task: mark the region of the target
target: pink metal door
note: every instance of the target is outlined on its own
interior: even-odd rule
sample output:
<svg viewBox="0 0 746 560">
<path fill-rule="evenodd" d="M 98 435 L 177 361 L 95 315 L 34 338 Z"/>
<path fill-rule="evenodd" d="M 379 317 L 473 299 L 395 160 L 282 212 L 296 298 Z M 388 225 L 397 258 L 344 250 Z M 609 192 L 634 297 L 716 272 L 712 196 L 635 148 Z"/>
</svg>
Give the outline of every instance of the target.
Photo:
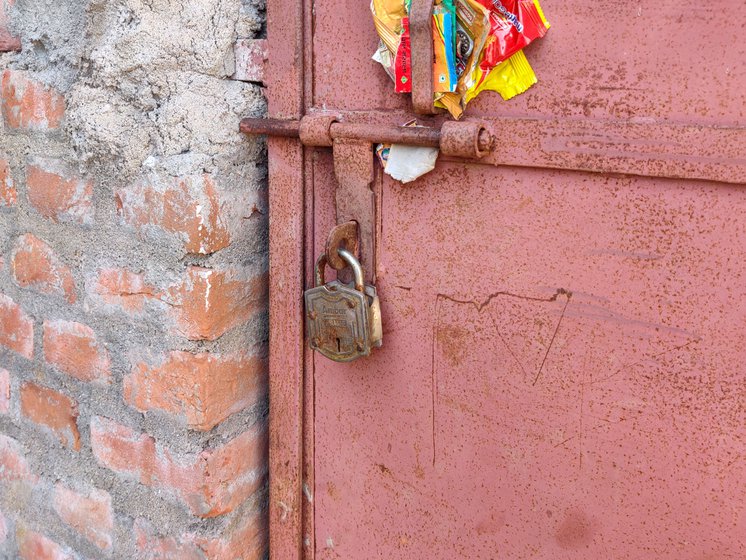
<svg viewBox="0 0 746 560">
<path fill-rule="evenodd" d="M 338 365 L 304 350 L 301 291 L 312 282 L 311 265 L 335 222 L 333 160 L 328 149 L 302 149 L 296 140 L 270 140 L 272 224 L 272 461 L 271 506 L 273 558 L 416 559 L 637 559 L 706 560 L 746 558 L 746 217 L 746 47 L 742 37 L 746 4 L 729 0 L 693 1 L 543 0 L 553 30 L 527 52 L 541 82 L 530 91 L 508 103 L 489 93 L 471 104 L 466 117 L 485 121 L 500 141 L 495 153 L 479 163 L 441 159 L 435 171 L 406 187 L 379 173 L 375 184 L 379 218 L 376 278 L 383 305 L 384 347 L 366 360 Z M 394 94 L 388 76 L 369 58 L 377 43 L 366 0 L 270 0 L 271 114 L 292 119 L 315 110 L 333 110 L 349 121 L 399 124 L 411 119 L 408 99 Z"/>
</svg>

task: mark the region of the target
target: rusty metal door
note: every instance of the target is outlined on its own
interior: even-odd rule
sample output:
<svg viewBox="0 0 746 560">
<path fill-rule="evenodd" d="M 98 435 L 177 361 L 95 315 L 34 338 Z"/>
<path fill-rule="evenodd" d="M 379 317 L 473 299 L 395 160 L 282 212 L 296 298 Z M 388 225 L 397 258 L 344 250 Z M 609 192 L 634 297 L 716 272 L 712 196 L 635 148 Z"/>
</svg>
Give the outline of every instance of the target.
<svg viewBox="0 0 746 560">
<path fill-rule="evenodd" d="M 335 222 L 335 176 L 331 149 L 302 147 L 295 139 L 270 139 L 272 297 L 271 514 L 272 557 L 278 559 L 638 559 L 705 560 L 746 558 L 746 225 L 746 45 L 743 39 L 746 4 L 740 1 L 543 0 L 552 31 L 527 51 L 541 82 L 509 103 L 489 93 L 470 104 L 466 118 L 482 122 L 499 138 L 496 152 L 477 163 L 442 157 L 434 172 L 405 187 L 377 171 L 374 183 L 378 223 L 374 271 L 383 309 L 385 346 L 365 360 L 338 365 L 308 351 L 303 339 L 302 290 L 312 283 L 312 265 Z M 308 113 L 332 111 L 348 123 L 401 124 L 412 118 L 409 98 L 394 94 L 388 77 L 370 58 L 377 43 L 366 0 L 269 0 L 270 112 L 275 118 L 298 119 Z"/>
</svg>

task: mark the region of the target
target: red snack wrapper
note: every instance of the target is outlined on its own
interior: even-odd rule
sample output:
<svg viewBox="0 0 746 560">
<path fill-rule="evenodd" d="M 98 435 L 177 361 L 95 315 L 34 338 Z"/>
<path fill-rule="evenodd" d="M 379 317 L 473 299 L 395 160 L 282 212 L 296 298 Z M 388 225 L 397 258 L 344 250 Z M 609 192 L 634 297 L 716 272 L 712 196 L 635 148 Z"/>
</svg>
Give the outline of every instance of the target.
<svg viewBox="0 0 746 560">
<path fill-rule="evenodd" d="M 484 48 L 480 66 L 484 70 L 489 70 L 521 50 L 535 39 L 543 37 L 549 29 L 549 24 L 544 17 L 538 0 L 476 0 L 482 5 L 490 10 L 490 33 Z"/>
<path fill-rule="evenodd" d="M 411 70 L 411 50 L 409 17 L 403 17 L 401 21 L 402 23 L 402 32 L 399 45 L 395 59 L 395 91 L 398 93 L 411 93 L 412 89 L 411 81 L 412 77 Z"/>
</svg>

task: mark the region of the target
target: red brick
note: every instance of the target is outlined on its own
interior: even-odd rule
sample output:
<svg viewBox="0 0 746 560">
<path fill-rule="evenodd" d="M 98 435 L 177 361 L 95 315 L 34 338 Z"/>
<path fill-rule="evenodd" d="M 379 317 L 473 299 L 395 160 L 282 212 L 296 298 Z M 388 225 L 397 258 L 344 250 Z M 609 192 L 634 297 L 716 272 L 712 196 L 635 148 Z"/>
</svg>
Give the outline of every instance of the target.
<svg viewBox="0 0 746 560">
<path fill-rule="evenodd" d="M 0 368 L 0 414 L 8 414 L 10 407 L 10 399 L 11 395 L 10 390 L 10 375 L 7 370 Z"/>
<path fill-rule="evenodd" d="M 24 527 L 19 526 L 16 533 L 19 555 L 22 560 L 74 560 L 74 556 L 59 545 L 43 535 L 29 530 Z"/>
<path fill-rule="evenodd" d="M 34 482 L 38 479 L 30 470 L 25 457 L 22 452 L 20 445 L 16 440 L 0 433 L 0 482 L 6 481 L 25 481 Z"/>
<path fill-rule="evenodd" d="M 35 80 L 27 72 L 7 69 L 2 73 L 2 111 L 7 127 L 17 129 L 43 130 L 60 128 L 64 114 L 64 97 L 56 91 Z"/>
<path fill-rule="evenodd" d="M 218 529 L 216 537 L 192 533 L 175 536 L 159 536 L 150 524 L 142 519 L 136 519 L 134 526 L 136 545 L 144 560 L 260 560 L 265 557 L 268 543 L 268 531 L 266 515 L 260 509 L 250 514 L 240 515 L 225 529 Z"/>
<path fill-rule="evenodd" d="M 63 222 L 75 223 L 81 225 L 93 225 L 94 212 L 93 205 L 93 182 L 80 177 L 70 167 L 60 160 L 37 158 L 27 165 L 26 179 L 27 183 L 27 195 L 30 203 L 41 215 L 58 223 Z"/>
<path fill-rule="evenodd" d="M 108 382 L 111 376 L 110 359 L 107 351 L 99 342 L 93 330 L 86 325 L 80 323 L 61 320 L 44 321 L 43 328 L 43 344 L 45 361 L 70 376 L 85 382 L 98 381 Z"/>
<path fill-rule="evenodd" d="M 259 276 L 249 277 L 235 271 L 227 272 L 193 266 L 188 268 L 185 281 L 180 285 L 171 289 L 170 293 L 176 322 L 175 333 L 192 340 L 215 340 L 232 328 L 246 322 L 259 312 L 265 310 L 268 294 L 268 280 L 265 274 Z"/>
<path fill-rule="evenodd" d="M 10 298 L 4 294 L 0 294 L 0 344 L 28 359 L 33 359 L 34 331 L 34 327 L 33 320 L 23 311 L 21 307 Z"/>
<path fill-rule="evenodd" d="M 134 524 L 135 538 L 137 549 L 140 555 L 138 557 L 139 560 L 205 560 L 205 556 L 201 552 L 199 548 L 194 544 L 189 542 L 184 542 L 174 537 L 167 537 L 157 535 L 151 525 L 142 519 L 137 519 Z"/>
<path fill-rule="evenodd" d="M 266 396 L 267 374 L 267 365 L 265 356 L 251 356 L 244 354 L 221 356 L 174 351 L 169 354 L 162 363 L 154 366 L 140 362 L 124 380 L 124 397 L 126 402 L 143 412 L 157 409 L 184 418 L 191 429 L 208 431 L 232 414 L 258 402 Z"/>
<path fill-rule="evenodd" d="M 80 450 L 80 436 L 77 425 L 78 411 L 78 405 L 74 400 L 52 389 L 29 382 L 22 385 L 20 393 L 21 409 L 23 415 L 31 421 L 52 431 L 63 444 L 76 450 Z"/>
<path fill-rule="evenodd" d="M 0 207 L 6 207 L 15 206 L 17 202 L 17 192 L 8 161 L 0 159 Z"/>
<path fill-rule="evenodd" d="M 265 69 L 268 58 L 268 45 L 266 39 L 239 39 L 235 45 L 234 51 L 235 55 L 236 69 L 232 79 L 236 80 L 254 82 L 264 82 Z"/>
<path fill-rule="evenodd" d="M 144 234 L 152 227 L 177 235 L 183 240 L 184 248 L 188 253 L 201 254 L 211 254 L 230 245 L 230 236 L 223 222 L 220 202 L 215 183 L 209 175 L 196 175 L 177 178 L 170 177 L 164 178 L 152 177 L 148 180 L 139 182 L 128 188 L 119 190 L 116 194 L 116 200 L 119 212 L 125 222 Z"/>
<path fill-rule="evenodd" d="M 48 244 L 31 234 L 25 234 L 17 240 L 12 256 L 12 266 L 14 279 L 20 287 L 29 288 L 43 294 L 52 294 L 62 296 L 70 303 L 74 303 L 77 299 L 74 280 L 70 268 L 64 265 Z"/>
<path fill-rule="evenodd" d="M 111 503 L 111 497 L 108 493 L 101 490 L 95 489 L 87 495 L 80 494 L 58 483 L 54 488 L 53 506 L 55 511 L 63 521 L 100 549 L 108 551 L 112 549 L 112 533 L 114 526 L 113 513 Z"/>
<path fill-rule="evenodd" d="M 221 447 L 204 451 L 197 456 L 174 457 L 170 451 L 155 442 L 154 438 L 102 417 L 93 417 L 91 424 L 91 444 L 94 455 L 100 464 L 116 472 L 132 476 L 143 485 L 171 490 L 185 502 L 194 514 L 205 518 L 218 516 L 232 511 L 258 490 L 263 483 L 266 475 L 267 439 L 266 429 L 262 426 L 252 428 Z"/>
<path fill-rule="evenodd" d="M 266 552 L 268 548 L 268 527 L 266 515 L 261 511 L 256 511 L 251 515 L 244 515 L 239 518 L 235 526 L 215 537 L 192 536 L 191 540 L 204 552 L 206 558 L 213 560 L 260 560 L 266 557 Z"/>
<path fill-rule="evenodd" d="M 88 291 L 93 293 L 103 304 L 115 306 L 132 315 L 136 315 L 142 312 L 147 301 L 158 299 L 158 293 L 156 287 L 149 285 L 145 280 L 145 275 L 121 268 L 104 268 L 99 270 Z"/>
<path fill-rule="evenodd" d="M 8 27 L 9 21 L 8 14 L 10 9 L 14 4 L 15 0 L 0 0 L 0 52 L 15 51 L 21 50 L 21 43 L 20 39 L 12 34 Z"/>
</svg>

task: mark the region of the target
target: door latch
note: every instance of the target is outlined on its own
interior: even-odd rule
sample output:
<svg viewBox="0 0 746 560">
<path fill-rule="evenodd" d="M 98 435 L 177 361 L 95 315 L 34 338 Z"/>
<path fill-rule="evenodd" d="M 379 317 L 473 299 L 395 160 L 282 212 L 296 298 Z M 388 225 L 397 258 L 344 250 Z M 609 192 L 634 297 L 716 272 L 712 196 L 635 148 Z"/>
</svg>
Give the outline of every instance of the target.
<svg viewBox="0 0 746 560">
<path fill-rule="evenodd" d="M 375 275 L 375 232 L 376 218 L 375 197 L 372 187 L 374 176 L 374 155 L 373 146 L 380 143 L 397 144 L 438 148 L 444 156 L 472 159 L 479 159 L 495 149 L 497 140 L 481 123 L 473 121 L 445 121 L 440 128 L 422 126 L 410 127 L 341 122 L 336 115 L 329 113 L 312 113 L 299 120 L 245 118 L 241 122 L 240 131 L 247 134 L 297 138 L 308 147 L 333 147 L 335 175 L 337 179 L 336 202 L 336 216 L 338 225 L 353 221 L 359 225 L 360 261 L 369 278 L 373 279 Z M 344 267 L 335 254 L 329 264 L 338 271 Z"/>
</svg>

